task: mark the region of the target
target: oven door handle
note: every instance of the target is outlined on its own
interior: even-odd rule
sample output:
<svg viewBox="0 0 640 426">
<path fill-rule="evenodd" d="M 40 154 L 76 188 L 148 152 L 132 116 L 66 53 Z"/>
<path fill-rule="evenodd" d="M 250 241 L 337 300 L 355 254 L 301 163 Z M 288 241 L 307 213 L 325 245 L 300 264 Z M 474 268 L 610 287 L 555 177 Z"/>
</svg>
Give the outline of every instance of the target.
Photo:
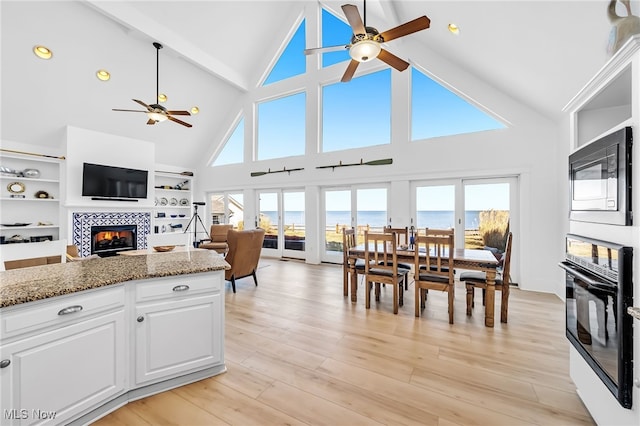
<svg viewBox="0 0 640 426">
<path fill-rule="evenodd" d="M 576 268 L 572 266 L 567 262 L 561 262 L 557 265 L 568 273 L 576 277 L 585 282 L 589 285 L 596 288 L 604 290 L 611 290 L 616 291 L 618 286 L 602 281 L 596 281 L 587 275 L 581 272 Z"/>
</svg>

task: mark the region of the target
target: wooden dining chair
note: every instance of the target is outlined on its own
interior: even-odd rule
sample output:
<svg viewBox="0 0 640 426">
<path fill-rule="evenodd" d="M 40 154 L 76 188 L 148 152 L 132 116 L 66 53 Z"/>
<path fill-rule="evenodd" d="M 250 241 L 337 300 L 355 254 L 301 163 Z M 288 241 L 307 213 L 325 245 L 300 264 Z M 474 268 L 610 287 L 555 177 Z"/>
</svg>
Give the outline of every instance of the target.
<svg viewBox="0 0 640 426">
<path fill-rule="evenodd" d="M 343 295 L 346 297 L 349 293 L 349 287 L 351 287 L 352 301 L 357 291 L 357 278 L 358 274 L 364 275 L 365 270 L 365 263 L 363 259 L 360 259 L 350 254 L 351 249 L 356 246 L 356 232 L 354 228 L 345 228 L 343 230 Z"/>
<path fill-rule="evenodd" d="M 406 282 L 409 271 L 399 267 L 397 256 L 397 237 L 395 233 L 373 233 L 365 231 L 364 235 L 365 239 L 365 259 L 371 260 L 365 263 L 365 305 L 368 310 L 370 307 L 371 289 L 374 283 L 375 287 L 376 300 L 380 299 L 380 284 L 388 284 L 393 286 L 393 310 L 394 314 L 398 314 L 398 307 L 403 305 L 403 284 Z"/>
<path fill-rule="evenodd" d="M 388 234 L 395 233 L 396 237 L 397 247 L 403 247 L 401 246 L 408 247 L 409 245 L 409 232 L 408 227 L 400 228 L 393 228 L 389 226 L 383 228 L 383 232 Z M 399 267 L 404 269 L 411 270 L 412 264 L 400 262 L 398 265 Z M 408 285 L 409 283 L 407 279 L 405 282 L 405 290 L 408 290 Z"/>
<path fill-rule="evenodd" d="M 454 253 L 454 229 L 432 231 L 426 236 L 419 235 L 415 237 L 415 251 L 414 255 L 415 271 L 415 316 L 419 318 L 421 310 L 425 308 L 428 289 L 446 291 L 448 295 L 448 307 L 449 323 L 454 324 L 454 297 L 455 293 L 454 270 L 449 265 L 453 265 Z M 423 264 L 427 268 L 420 268 Z"/>
<path fill-rule="evenodd" d="M 495 290 L 501 291 L 501 322 L 507 323 L 508 317 L 508 306 L 510 274 L 510 264 L 512 248 L 512 232 L 508 233 L 502 269 L 497 271 L 495 281 Z M 476 271 L 463 272 L 460 276 L 460 281 L 465 283 L 466 289 L 466 313 L 470 316 L 474 307 L 474 298 L 475 288 L 481 288 L 483 291 L 483 305 L 485 305 L 485 294 L 487 285 L 485 272 Z"/>
</svg>

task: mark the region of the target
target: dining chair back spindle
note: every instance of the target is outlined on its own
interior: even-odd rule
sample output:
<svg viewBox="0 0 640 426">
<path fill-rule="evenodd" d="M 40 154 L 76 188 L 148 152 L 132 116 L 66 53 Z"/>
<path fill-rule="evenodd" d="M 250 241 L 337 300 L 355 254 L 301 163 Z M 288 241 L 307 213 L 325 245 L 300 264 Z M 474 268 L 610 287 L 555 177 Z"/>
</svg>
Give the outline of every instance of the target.
<svg viewBox="0 0 640 426">
<path fill-rule="evenodd" d="M 454 291 L 455 287 L 453 263 L 454 255 L 454 229 L 448 229 L 439 230 L 433 229 L 427 229 L 427 235 L 420 235 L 415 237 L 415 251 L 414 255 L 415 269 L 415 316 L 419 318 L 421 311 L 425 308 L 428 291 L 430 289 L 444 291 L 448 293 L 448 307 L 449 323 L 454 324 Z M 427 256 L 420 256 L 421 252 Z"/>
<path fill-rule="evenodd" d="M 406 281 L 409 270 L 398 267 L 397 246 L 397 236 L 394 232 L 390 233 L 373 233 L 365 231 L 364 235 L 365 241 L 365 254 L 364 258 L 370 261 L 365 263 L 365 305 L 368 310 L 370 307 L 371 289 L 374 283 L 375 287 L 376 300 L 380 299 L 380 284 L 388 284 L 393 286 L 393 310 L 394 314 L 398 314 L 398 307 L 403 305 L 403 285 Z"/>
</svg>

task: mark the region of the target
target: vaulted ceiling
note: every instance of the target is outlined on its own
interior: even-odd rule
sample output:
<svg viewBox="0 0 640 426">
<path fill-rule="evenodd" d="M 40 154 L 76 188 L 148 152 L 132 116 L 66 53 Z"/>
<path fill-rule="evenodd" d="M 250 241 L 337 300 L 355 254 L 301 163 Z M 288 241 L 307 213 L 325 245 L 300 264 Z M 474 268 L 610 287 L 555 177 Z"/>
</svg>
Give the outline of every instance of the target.
<svg viewBox="0 0 640 426">
<path fill-rule="evenodd" d="M 316 0 L 238 1 L 1 1 L 1 98 L 2 140 L 63 148 L 64 127 L 68 125 L 155 142 L 158 163 L 186 166 L 198 165 L 229 127 L 246 92 L 256 86 L 299 17 Z M 366 19 L 381 31 L 426 14 L 431 20 L 431 29 L 411 35 L 411 49 L 421 48 L 437 61 L 447 61 L 558 124 L 564 117 L 562 108 L 608 59 L 607 44 L 611 24 L 606 15 L 609 0 L 577 1 L 464 1 L 368 0 Z M 151 103 L 155 97 L 156 71 L 154 40 L 166 46 L 160 52 L 160 91 L 168 95 L 167 109 L 188 109 L 198 105 L 201 114 L 183 119 L 194 126 L 190 129 L 169 122 L 147 127 L 145 114 L 113 112 L 111 108 L 138 109 L 132 98 Z M 36 44 L 46 45 L 55 52 L 52 61 L 42 61 L 31 53 Z M 340 5 L 348 1 L 320 1 L 323 6 L 342 17 Z M 113 74 L 110 82 L 100 82 L 94 75 L 101 67 Z M 452 21 L 462 29 L 460 35 L 452 36 L 445 27 Z M 397 40 L 390 50 L 409 42 Z M 362 10 L 362 0 L 350 1 Z M 620 15 L 625 14 L 622 5 L 618 5 Z M 427 70 L 430 64 L 420 63 Z"/>
</svg>

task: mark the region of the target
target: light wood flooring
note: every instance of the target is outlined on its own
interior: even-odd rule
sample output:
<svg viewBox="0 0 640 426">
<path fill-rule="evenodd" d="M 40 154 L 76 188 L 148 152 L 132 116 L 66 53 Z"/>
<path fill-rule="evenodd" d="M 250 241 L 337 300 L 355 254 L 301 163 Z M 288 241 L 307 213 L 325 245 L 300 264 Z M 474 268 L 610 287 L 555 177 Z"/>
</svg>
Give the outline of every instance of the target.
<svg viewBox="0 0 640 426">
<path fill-rule="evenodd" d="M 414 317 L 414 289 L 411 285 L 398 315 L 392 315 L 391 287 L 382 290 L 381 300 L 365 310 L 363 284 L 359 285 L 357 305 L 342 296 L 342 271 L 339 265 L 307 265 L 301 262 L 263 259 L 258 274 L 259 286 L 255 287 L 251 277 L 237 281 L 237 294 L 226 284 L 226 319 L 225 356 L 227 373 L 130 403 L 96 422 L 99 426 L 162 424 L 189 425 L 374 425 L 378 424 L 399 425 L 594 425 L 593 421 L 578 397 L 568 372 L 568 343 L 564 334 L 564 303 L 553 295 L 511 290 L 508 325 L 499 322 L 499 294 L 496 298 L 496 325 L 494 329 L 484 327 L 480 290 L 476 295 L 476 306 L 472 317 L 465 316 L 465 292 L 461 284 L 456 288 L 455 325 L 448 324 L 446 293 L 431 291 L 424 317 Z"/>
</svg>

